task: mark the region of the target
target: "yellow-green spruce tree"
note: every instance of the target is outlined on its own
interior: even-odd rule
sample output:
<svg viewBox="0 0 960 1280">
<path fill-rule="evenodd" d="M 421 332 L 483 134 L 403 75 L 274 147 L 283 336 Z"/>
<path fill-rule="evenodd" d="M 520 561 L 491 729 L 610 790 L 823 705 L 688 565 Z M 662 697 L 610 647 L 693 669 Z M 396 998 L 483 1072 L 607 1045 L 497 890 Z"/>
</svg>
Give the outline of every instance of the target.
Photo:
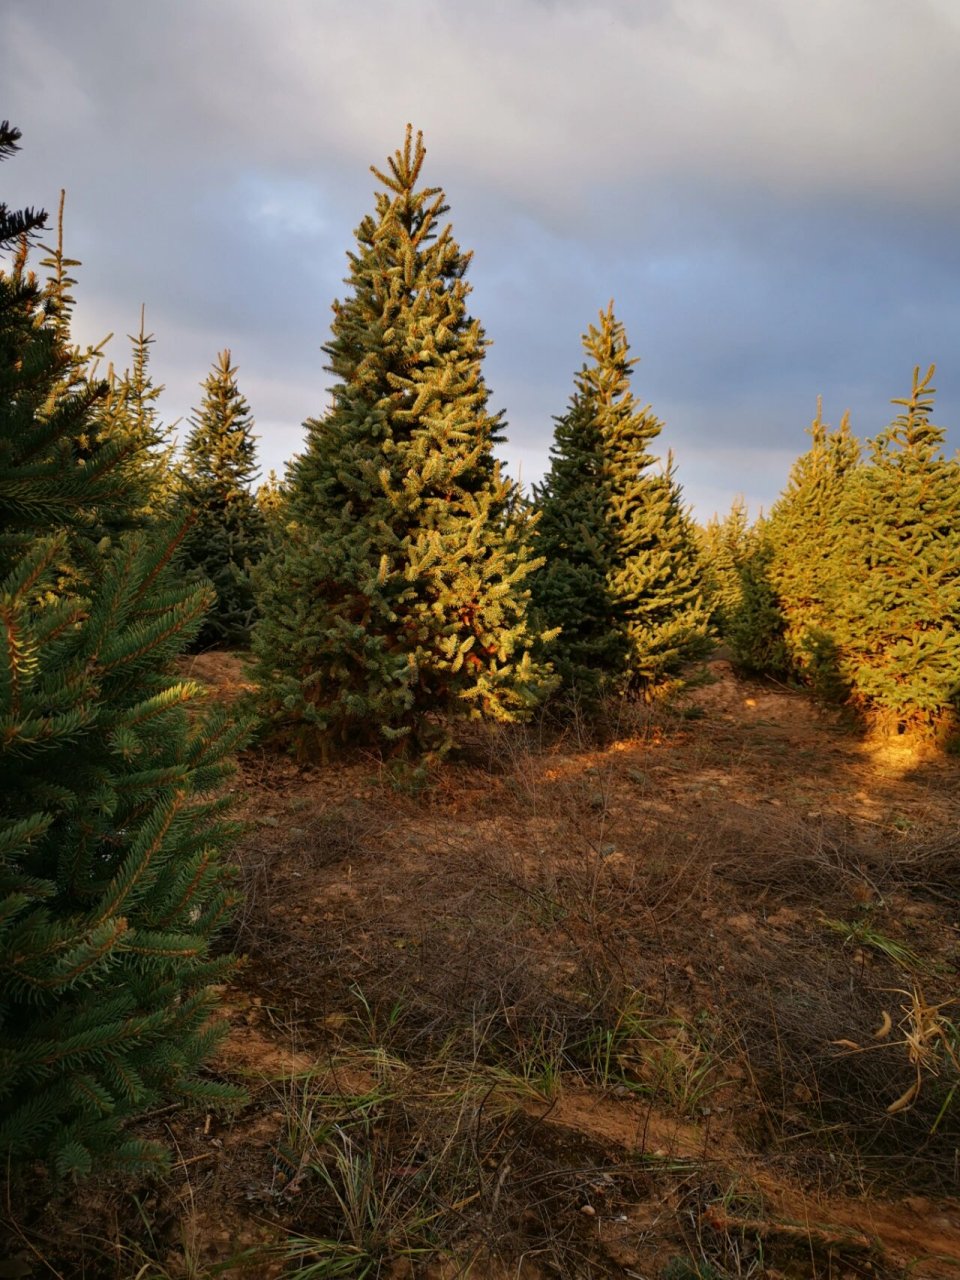
<svg viewBox="0 0 960 1280">
<path fill-rule="evenodd" d="M 274 542 L 281 537 L 285 521 L 286 501 L 286 489 L 272 468 L 265 479 L 256 489 L 255 498 L 257 509 L 263 522 L 267 537 Z"/>
<path fill-rule="evenodd" d="M 83 379 L 102 388 L 91 407 L 85 445 L 88 449 L 98 447 L 96 442 L 106 440 L 121 447 L 121 467 L 132 495 L 138 495 L 121 510 L 114 511 L 110 518 L 123 521 L 122 528 L 142 527 L 167 520 L 171 516 L 177 481 L 172 463 L 175 450 L 171 428 L 162 423 L 158 406 L 164 387 L 154 384 L 149 365 L 154 336 L 145 331 L 145 308 L 141 308 L 139 333 L 127 336 L 131 346 L 131 366 L 119 375 L 111 364 L 101 378 L 104 349 L 111 335 L 83 349 L 72 339 L 73 290 L 78 282 L 70 272 L 81 264 L 65 255 L 63 244 L 65 192 L 61 191 L 56 243 L 45 248 L 46 256 L 39 264 L 46 274 L 44 286 L 44 313 L 61 349 L 63 362 L 59 383 L 50 393 L 75 388 Z M 120 526 L 103 530 L 107 534 L 120 532 Z"/>
<path fill-rule="evenodd" d="M 783 636 L 791 674 L 807 681 L 818 695 L 829 701 L 843 700 L 847 693 L 839 670 L 834 626 L 838 600 L 844 589 L 841 583 L 846 567 L 840 550 L 844 525 L 844 495 L 860 464 L 861 446 L 850 430 L 849 414 L 844 415 L 838 428 L 832 432 L 822 419 L 822 404 L 818 399 L 817 414 L 810 426 L 811 448 L 795 462 L 786 487 L 770 513 L 766 531 L 770 546 L 769 579 L 784 619 Z"/>
<path fill-rule="evenodd" d="M 746 505 L 742 496 L 738 496 L 734 501 L 729 512 L 722 518 L 715 516 L 695 531 L 702 565 L 704 594 L 711 611 L 711 623 L 721 637 L 726 637 L 743 603 L 743 571 L 750 552 L 751 532 Z"/>
<path fill-rule="evenodd" d="M 9 269 L 0 270 L 0 1039 L 0 1162 L 21 1172 L 41 1161 L 57 1175 L 81 1175 L 108 1164 L 134 1166 L 160 1159 L 161 1151 L 132 1134 L 127 1123 L 156 1103 L 188 1098 L 209 1106 L 230 1100 L 234 1092 L 197 1074 L 218 1036 L 210 1021 L 213 985 L 231 963 L 210 949 L 234 896 L 221 856 L 233 830 L 218 792 L 244 727 L 189 706 L 199 691 L 170 674 L 171 660 L 195 633 L 210 600 L 204 591 L 178 586 L 167 569 L 177 543 L 177 532 L 128 534 L 102 547 L 103 525 L 121 526 L 131 500 L 123 446 L 102 438 L 93 428 L 107 388 L 82 375 L 70 377 L 71 355 L 44 291 L 27 269 L 24 234 L 40 224 L 36 215 L 0 212 L 0 244 L 7 251 L 21 239 Z M 57 591 L 57 566 L 94 538 L 98 544 L 86 558 L 82 590 Z M 0 157 L 15 151 L 19 133 L 0 126 Z"/>
<path fill-rule="evenodd" d="M 525 519 L 494 455 L 502 419 L 490 411 L 481 367 L 486 343 L 480 323 L 467 312 L 469 258 L 441 220 L 448 209 L 441 189 L 419 186 L 425 153 L 421 137 L 408 128 L 404 145 L 380 172 L 375 211 L 358 226 L 344 300 L 335 302 L 331 341 L 324 347 L 334 381 L 329 412 L 307 423 L 307 449 L 288 472 L 284 541 L 259 572 L 261 620 L 253 633 L 264 707 L 278 731 L 307 755 L 343 741 L 404 745 L 416 752 L 442 750 L 458 717 L 486 716 L 508 720 L 527 714 L 545 689 L 545 673 L 531 658 L 532 637 L 527 619 L 527 580 L 532 564 Z"/>
<path fill-rule="evenodd" d="M 534 601 L 542 626 L 563 628 L 554 644 L 555 662 L 568 689 L 591 702 L 605 690 L 648 690 L 659 680 L 709 648 L 709 611 L 703 597 L 700 563 L 692 523 L 684 509 L 671 458 L 661 470 L 649 448 L 663 427 L 651 410 L 638 404 L 629 386 L 633 365 L 623 325 L 615 318 L 612 302 L 582 339 L 588 359 L 579 372 L 567 413 L 557 420 L 550 471 L 534 496 L 540 518 L 536 547 L 545 562 L 533 581 Z"/>
<path fill-rule="evenodd" d="M 159 404 L 165 386 L 154 382 L 150 365 L 155 336 L 145 330 L 145 309 L 141 308 L 140 323 L 137 333 L 127 336 L 131 346 L 131 365 L 121 374 L 108 371 L 108 391 L 99 410 L 97 428 L 111 439 L 123 443 L 125 454 L 124 468 L 132 491 L 140 493 L 137 505 L 131 509 L 130 516 L 139 527 L 165 523 L 173 517 L 179 485 L 174 463 L 175 445 L 172 427 L 162 421 Z"/>
<path fill-rule="evenodd" d="M 892 402 L 902 410 L 891 424 L 871 442 L 867 464 L 857 469 L 845 489 L 841 515 L 844 532 L 837 548 L 837 588 L 833 606 L 840 669 L 856 703 L 869 717 L 891 732 L 933 734 L 946 729 L 960 708 L 960 463 L 943 455 L 945 430 L 930 421 L 934 400 L 933 365 L 924 376 L 915 368 L 910 395 Z"/>
</svg>

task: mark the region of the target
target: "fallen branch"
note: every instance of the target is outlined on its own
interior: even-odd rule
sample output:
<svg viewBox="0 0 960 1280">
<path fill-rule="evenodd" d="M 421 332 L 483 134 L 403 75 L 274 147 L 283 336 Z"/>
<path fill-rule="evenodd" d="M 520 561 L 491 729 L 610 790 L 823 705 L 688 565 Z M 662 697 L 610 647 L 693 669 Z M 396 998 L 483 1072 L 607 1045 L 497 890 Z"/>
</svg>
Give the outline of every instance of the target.
<svg viewBox="0 0 960 1280">
<path fill-rule="evenodd" d="M 731 1233 L 736 1232 L 747 1233 L 762 1237 L 778 1236 L 802 1239 L 824 1248 L 838 1248 L 876 1254 L 883 1248 L 878 1241 L 861 1233 L 844 1229 L 760 1219 L 736 1217 L 715 1206 L 708 1206 L 703 1212 L 701 1221 L 715 1231 Z"/>
</svg>

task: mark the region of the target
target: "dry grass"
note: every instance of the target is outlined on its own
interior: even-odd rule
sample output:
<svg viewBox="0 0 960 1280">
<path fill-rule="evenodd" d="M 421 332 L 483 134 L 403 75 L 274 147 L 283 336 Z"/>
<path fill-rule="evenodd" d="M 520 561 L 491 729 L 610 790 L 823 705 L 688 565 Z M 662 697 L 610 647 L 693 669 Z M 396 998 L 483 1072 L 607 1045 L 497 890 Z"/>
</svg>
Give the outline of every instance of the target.
<svg viewBox="0 0 960 1280">
<path fill-rule="evenodd" d="M 29 1195 L 10 1209 L 16 1257 L 32 1248 L 65 1274 L 115 1278 L 238 1275 L 489 1277 L 696 1276 L 898 1275 L 918 1233 L 883 1197 L 952 1193 L 958 1144 L 955 931 L 960 852 L 955 766 L 925 762 L 912 777 L 874 772 L 856 745 L 798 699 L 725 680 L 675 708 L 614 708 L 601 731 L 543 723 L 523 730 L 477 730 L 426 789 L 404 788 L 376 761 L 362 758 L 324 770 L 298 767 L 260 750 L 244 760 L 244 804 L 252 831 L 239 852 L 246 899 L 234 941 L 247 960 L 226 1001 L 232 1030 L 218 1068 L 253 1091 L 247 1113 L 224 1127 L 207 1117 L 165 1116 L 151 1126 L 179 1143 L 178 1165 L 166 1184 Z M 932 1207 L 923 1229 L 926 1253 L 953 1248 Z M 886 1253 L 849 1224 L 876 1220 Z M 61 1240 L 43 1227 L 55 1203 Z"/>
</svg>

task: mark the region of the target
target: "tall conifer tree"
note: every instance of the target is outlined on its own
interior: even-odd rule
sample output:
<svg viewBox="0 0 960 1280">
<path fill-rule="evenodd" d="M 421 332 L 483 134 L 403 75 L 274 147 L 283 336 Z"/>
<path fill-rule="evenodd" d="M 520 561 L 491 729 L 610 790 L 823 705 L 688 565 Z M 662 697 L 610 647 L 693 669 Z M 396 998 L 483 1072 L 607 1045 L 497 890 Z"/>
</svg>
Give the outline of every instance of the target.
<svg viewBox="0 0 960 1280">
<path fill-rule="evenodd" d="M 743 571 L 750 553 L 751 533 L 746 505 L 742 496 L 737 496 L 726 516 L 721 519 L 715 516 L 696 531 L 703 572 L 704 595 L 711 610 L 711 621 L 721 636 L 727 636 L 735 618 L 743 606 Z"/>
<path fill-rule="evenodd" d="M 69 344 L 69 325 L 64 325 L 63 287 L 77 283 L 70 277 L 63 278 L 63 268 L 79 265 L 74 260 L 62 260 L 61 245 L 44 263 L 53 273 L 46 289 L 47 309 L 60 317 L 60 329 L 72 357 L 69 369 L 71 375 L 101 386 L 101 393 L 92 407 L 87 429 L 89 448 L 98 449 L 106 442 L 119 447 L 122 455 L 120 465 L 128 495 L 127 502 L 103 515 L 103 533 L 114 539 L 127 529 L 154 527 L 168 523 L 173 517 L 177 480 L 173 464 L 175 448 L 171 429 L 160 419 L 159 400 L 165 387 L 154 384 L 149 366 L 154 336 L 146 332 L 142 308 L 138 333 L 127 336 L 131 346 L 131 366 L 119 374 L 111 364 L 102 378 L 100 372 L 103 342 L 84 351 Z M 72 308 L 72 296 L 66 299 Z"/>
<path fill-rule="evenodd" d="M 164 388 L 154 384 L 149 368 L 151 347 L 156 339 L 145 330 L 145 308 L 141 308 L 139 333 L 127 336 L 131 346 L 131 367 L 119 375 L 110 364 L 105 379 L 100 376 L 103 349 L 112 335 L 108 335 L 97 344 L 82 348 L 74 342 L 71 330 L 75 299 L 72 292 L 78 282 L 70 272 L 81 264 L 65 255 L 63 243 L 65 192 L 61 191 L 55 244 L 43 247 L 47 255 L 39 264 L 47 272 L 44 287 L 44 313 L 55 334 L 64 362 L 59 384 L 50 391 L 69 390 L 85 379 L 93 384 L 107 384 L 93 405 L 86 447 L 93 450 L 106 440 L 122 446 L 122 467 L 131 494 L 122 518 L 130 528 L 163 521 L 170 518 L 176 485 L 172 462 L 175 449 L 170 429 L 161 422 L 158 404 Z"/>
<path fill-rule="evenodd" d="M 219 857 L 232 829 L 216 791 L 228 770 L 228 752 L 244 731 L 224 716 L 187 711 L 197 689 L 170 676 L 170 660 L 195 632 L 208 602 L 204 592 L 175 585 L 167 569 L 177 537 L 131 534 L 87 556 L 83 592 L 57 590 L 58 564 L 98 537 L 105 523 L 121 524 L 127 496 L 123 445 L 99 439 L 92 426 L 106 387 L 72 371 L 62 327 L 44 312 L 44 294 L 25 267 L 25 246 L 0 276 L 0 777 L 0 1162 L 15 1168 L 41 1158 L 60 1175 L 81 1174 L 107 1162 L 134 1165 L 159 1158 L 157 1149 L 130 1136 L 125 1123 L 161 1100 L 192 1098 L 210 1104 L 229 1099 L 231 1091 L 198 1078 L 197 1070 L 217 1037 L 209 1022 L 213 984 L 229 964 L 211 955 L 210 944 L 231 903 L 232 891 Z M 38 224 L 35 214 L 12 214 L 0 211 L 0 248 Z M 0 125 L 0 158 L 16 147 L 19 134 Z"/>
<path fill-rule="evenodd" d="M 193 519 L 184 539 L 182 563 L 205 576 L 215 588 L 218 597 L 206 620 L 196 643 L 201 646 L 223 643 L 246 644 L 256 612 L 250 572 L 265 550 L 266 524 L 250 487 L 258 475 L 252 413 L 239 389 L 230 351 L 223 350 L 203 384 L 204 400 L 192 418 L 180 469 L 181 491 L 180 506 Z"/>
<path fill-rule="evenodd" d="M 147 524 L 163 523 L 171 518 L 176 500 L 177 478 L 173 463 L 175 448 L 171 427 L 162 422 L 158 405 L 165 386 L 154 382 L 150 369 L 151 351 L 156 337 L 145 328 L 145 309 L 141 308 L 139 332 L 127 336 L 131 346 L 131 365 L 121 376 L 111 375 L 111 393 L 106 402 L 109 415 L 104 427 L 112 439 L 124 441 L 128 460 L 126 466 L 130 482 L 144 495 L 133 513 L 138 521 Z"/>
<path fill-rule="evenodd" d="M 448 211 L 442 189 L 418 186 L 425 156 L 422 138 L 408 127 L 404 146 L 389 160 L 388 171 L 372 170 L 381 184 L 374 213 L 361 222 L 350 261 L 347 297 L 335 303 L 332 338 L 325 348 L 335 380 L 329 412 L 307 423 L 307 448 L 288 473 L 286 537 L 259 575 L 261 614 L 254 641 L 267 712 L 302 751 L 324 750 L 331 740 L 411 742 L 418 750 L 444 746 L 452 719 L 480 714 L 507 720 L 526 713 L 543 691 L 544 673 L 531 661 L 526 579 L 532 568 L 524 523 L 493 453 L 502 419 L 490 413 L 481 365 L 487 343 L 480 325 L 467 311 L 469 258 L 440 219 Z"/>
<path fill-rule="evenodd" d="M 732 650 L 735 662 L 747 672 L 782 679 L 790 678 L 793 670 L 785 636 L 786 622 L 777 593 L 771 582 L 771 564 L 775 550 L 769 527 L 769 518 L 762 515 L 750 530 L 738 569 L 739 585 L 737 604 L 725 615 L 724 634 Z"/>
<path fill-rule="evenodd" d="M 892 401 L 902 409 L 891 425 L 872 441 L 868 465 L 858 469 L 843 494 L 843 535 L 836 552 L 841 569 L 834 607 L 836 632 L 842 670 L 858 705 L 893 731 L 935 732 L 960 709 L 960 463 L 943 455 L 944 429 L 930 422 L 934 398 L 932 365 L 924 377 L 915 368 L 910 396 Z"/>
<path fill-rule="evenodd" d="M 623 325 L 615 317 L 612 303 L 582 339 L 588 359 L 577 376 L 569 410 L 557 421 L 550 471 L 535 495 L 540 517 L 536 548 L 546 561 L 534 579 L 534 601 L 545 626 L 563 628 L 555 644 L 555 661 L 565 680 L 589 700 L 606 688 L 646 688 L 709 646 L 709 611 L 703 600 L 700 565 L 692 524 L 684 510 L 670 457 L 663 471 L 653 471 L 657 460 L 649 448 L 663 427 L 648 407 L 641 407 L 629 389 L 633 365 Z"/>
<path fill-rule="evenodd" d="M 786 488 L 771 511 L 766 533 L 771 547 L 769 578 L 784 618 L 784 640 L 793 672 L 804 676 L 822 696 L 835 700 L 845 694 L 837 666 L 836 643 L 832 630 L 839 588 L 838 573 L 844 568 L 838 550 L 842 538 L 844 492 L 860 461 L 860 446 L 850 429 L 849 414 L 844 414 L 838 429 L 832 432 L 822 419 L 822 404 L 818 399 L 817 414 L 810 427 L 811 448 L 794 463 Z"/>
</svg>

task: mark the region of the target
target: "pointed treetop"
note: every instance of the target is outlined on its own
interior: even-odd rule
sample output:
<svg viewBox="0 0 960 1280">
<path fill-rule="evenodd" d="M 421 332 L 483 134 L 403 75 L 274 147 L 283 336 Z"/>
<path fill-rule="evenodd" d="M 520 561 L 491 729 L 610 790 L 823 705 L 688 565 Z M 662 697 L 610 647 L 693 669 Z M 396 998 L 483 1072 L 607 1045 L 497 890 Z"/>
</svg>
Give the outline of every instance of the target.
<svg viewBox="0 0 960 1280">
<path fill-rule="evenodd" d="M 375 165 L 370 165 L 370 171 L 388 188 L 398 194 L 412 191 L 418 180 L 426 154 L 423 139 L 422 131 L 417 131 L 414 143 L 412 125 L 407 123 L 403 148 L 395 151 L 393 156 L 387 158 L 392 177 L 386 174 Z M 439 188 L 428 189 L 425 195 L 435 195 Z"/>
<path fill-rule="evenodd" d="M 145 331 L 145 304 L 141 304 L 139 332 L 135 335 L 127 334 L 128 339 L 133 345 L 134 378 L 139 382 L 144 382 L 146 375 L 146 369 L 149 359 L 149 348 L 155 341 L 155 335 Z"/>
<path fill-rule="evenodd" d="M 598 363 L 608 367 L 616 365 L 623 377 L 628 377 L 634 366 L 640 363 L 639 358 L 628 358 L 629 344 L 623 323 L 616 319 L 614 312 L 614 302 L 611 298 L 606 309 L 598 312 L 599 326 L 591 324 L 582 339 L 584 348 Z"/>
<path fill-rule="evenodd" d="M 816 453 L 824 450 L 832 444 L 840 443 L 841 446 L 849 442 L 851 435 L 850 417 L 850 409 L 844 411 L 841 417 L 840 423 L 836 431 L 831 431 L 830 425 L 824 421 L 822 412 L 823 406 L 823 396 L 817 395 L 817 413 L 806 431 L 812 438 L 811 452 Z"/>
<path fill-rule="evenodd" d="M 142 447 L 166 447 L 169 433 L 176 424 L 166 427 L 160 425 L 158 404 L 165 387 L 161 384 L 155 385 L 149 370 L 151 348 L 155 342 L 155 335 L 145 330 L 145 306 L 141 305 L 139 333 L 126 335 L 132 346 L 132 368 L 124 377 L 129 412 L 135 437 Z"/>
<path fill-rule="evenodd" d="M 70 269 L 81 266 L 79 261 L 65 256 L 63 246 L 65 190 L 61 188 L 57 219 L 57 238 L 55 246 L 40 245 L 47 255 L 39 264 L 49 272 L 45 294 L 47 315 L 51 318 L 59 341 L 66 347 L 70 343 L 71 319 L 76 300 L 70 291 L 78 282 L 70 273 Z M 103 339 L 99 345 L 88 352 L 88 359 L 97 354 L 108 339 Z"/>
<path fill-rule="evenodd" d="M 823 396 L 818 394 L 816 414 L 807 431 L 811 436 L 814 449 L 822 447 L 825 443 L 829 427 L 823 420 L 822 412 L 823 408 Z"/>
<path fill-rule="evenodd" d="M 372 164 L 369 169 L 387 190 L 377 193 L 377 220 L 367 215 L 357 232 L 361 242 L 372 244 L 383 237 L 388 227 L 393 231 L 399 230 L 401 237 L 408 239 L 411 247 L 417 249 L 435 238 L 434 225 L 437 219 L 449 210 L 441 187 L 427 187 L 416 191 L 426 154 L 421 131 L 414 138 L 412 126 L 407 124 L 403 147 L 387 159 L 389 174 Z M 471 255 L 467 253 L 462 255 L 465 264 Z M 449 226 L 444 234 L 449 235 Z"/>
<path fill-rule="evenodd" d="M 806 431 L 811 437 L 811 447 L 796 459 L 791 468 L 786 485 L 771 512 L 773 519 L 803 517 L 802 511 L 795 511 L 793 506 L 799 495 L 803 494 L 802 503 L 808 502 L 811 487 L 832 492 L 850 470 L 860 461 L 861 445 L 850 429 L 850 410 L 844 411 L 838 429 L 831 429 L 830 424 L 824 421 L 822 396 L 817 396 L 817 413 Z"/>
<path fill-rule="evenodd" d="M 920 366 L 914 366 L 911 396 L 904 398 L 894 398 L 891 403 L 904 409 L 874 442 L 883 450 L 896 443 L 902 449 L 926 454 L 935 452 L 944 440 L 944 429 L 929 422 L 933 408 L 936 391 L 930 384 L 934 375 L 936 366 L 932 363 L 924 376 L 920 376 Z"/>
</svg>

